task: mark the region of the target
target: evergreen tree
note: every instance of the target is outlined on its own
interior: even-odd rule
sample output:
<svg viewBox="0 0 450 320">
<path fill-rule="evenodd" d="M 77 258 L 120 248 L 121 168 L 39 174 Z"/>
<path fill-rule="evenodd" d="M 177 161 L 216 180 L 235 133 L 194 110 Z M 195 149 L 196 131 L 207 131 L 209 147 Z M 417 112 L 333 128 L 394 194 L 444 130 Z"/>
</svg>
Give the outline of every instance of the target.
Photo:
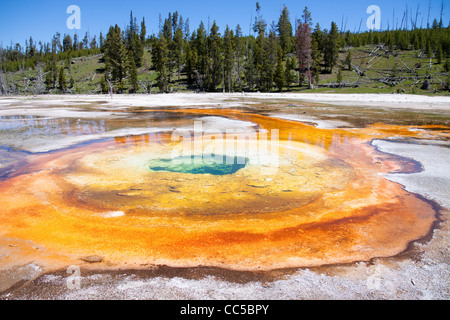
<svg viewBox="0 0 450 320">
<path fill-rule="evenodd" d="M 120 28 L 116 24 L 115 27 L 110 27 L 105 43 L 105 52 L 104 56 L 106 67 L 106 71 L 111 74 L 111 79 L 118 87 L 118 91 L 122 91 L 124 88 L 124 80 L 127 75 L 128 65 L 128 56 L 129 54 L 124 43 L 123 34 Z"/>
<path fill-rule="evenodd" d="M 64 52 L 71 51 L 73 47 L 73 44 L 72 39 L 70 35 L 66 35 L 63 40 L 63 50 Z"/>
<path fill-rule="evenodd" d="M 138 74 L 136 65 L 132 56 L 129 59 L 130 67 L 129 71 L 130 77 L 129 76 L 130 86 L 130 92 L 132 93 L 136 93 L 138 90 Z"/>
<path fill-rule="evenodd" d="M 195 46 L 194 45 L 195 33 L 194 31 L 193 36 L 193 37 L 189 43 L 187 43 L 186 48 L 185 61 L 186 59 L 186 72 L 189 86 L 193 84 L 195 80 L 195 74 L 197 62 L 197 55 Z"/>
<path fill-rule="evenodd" d="M 276 31 L 276 26 L 272 23 L 271 30 L 265 42 L 265 46 L 263 64 L 263 68 L 264 72 L 262 74 L 262 89 L 265 91 L 271 91 L 273 87 L 274 82 L 274 78 L 277 61 L 278 51 L 279 46 L 277 42 Z"/>
<path fill-rule="evenodd" d="M 352 70 L 352 55 L 350 49 L 346 57 L 345 61 L 346 67 L 347 65 L 347 70 Z"/>
<path fill-rule="evenodd" d="M 69 87 L 70 89 L 74 88 L 75 84 L 75 82 L 73 78 L 73 76 L 71 76 L 69 82 Z"/>
<path fill-rule="evenodd" d="M 341 68 L 338 68 L 337 78 L 337 82 L 339 85 L 342 84 L 343 80 L 343 76 L 342 73 Z"/>
<path fill-rule="evenodd" d="M 304 24 L 308 24 L 310 28 L 311 28 L 313 24 L 312 23 L 311 13 L 308 8 L 309 7 L 305 7 L 303 12 L 302 19 Z"/>
<path fill-rule="evenodd" d="M 107 80 L 106 79 L 106 75 L 104 75 L 101 79 L 100 85 L 101 89 L 101 92 L 104 94 L 108 93 L 109 89 L 108 88 Z"/>
<path fill-rule="evenodd" d="M 56 62 L 56 55 L 53 53 L 51 53 L 51 57 L 47 60 L 44 71 L 45 73 L 45 80 L 44 80 L 46 91 L 49 92 L 50 90 L 55 88 L 57 79 L 58 73 Z"/>
<path fill-rule="evenodd" d="M 261 13 L 261 8 L 258 1 L 256 5 L 257 7 L 257 16 L 255 19 L 255 23 L 253 27 L 253 31 L 257 34 L 257 36 L 253 52 L 253 56 L 255 69 L 256 83 L 260 90 L 264 90 L 264 84 L 263 84 L 265 76 L 266 69 L 265 68 L 266 66 L 264 62 L 265 58 L 265 54 L 266 40 L 265 35 L 267 24 L 263 19 Z"/>
<path fill-rule="evenodd" d="M 73 51 L 75 51 L 79 50 L 79 46 L 78 35 L 76 34 L 74 34 L 73 43 Z"/>
<path fill-rule="evenodd" d="M 101 53 L 104 53 L 104 38 L 102 32 L 100 32 L 99 41 L 99 47 L 101 51 Z"/>
<path fill-rule="evenodd" d="M 296 60 L 294 56 L 293 56 L 286 58 L 285 69 L 285 80 L 288 91 L 290 91 L 291 86 L 292 84 L 295 80 L 296 75 L 295 72 L 296 67 L 297 69 Z"/>
<path fill-rule="evenodd" d="M 436 53 L 437 64 L 441 64 L 442 62 L 443 57 L 443 53 L 442 46 L 439 44 L 437 48 Z"/>
<path fill-rule="evenodd" d="M 444 65 L 444 69 L 446 72 L 450 72 L 450 58 L 447 58 L 445 63 Z"/>
<path fill-rule="evenodd" d="M 178 74 L 178 79 L 180 82 L 181 76 L 181 71 L 183 63 L 184 53 L 185 44 L 184 37 L 181 25 L 177 25 L 177 28 L 174 34 L 173 43 L 173 55 L 175 62 L 175 66 L 177 70 Z"/>
<path fill-rule="evenodd" d="M 59 83 L 58 89 L 63 93 L 65 94 L 67 89 L 67 83 L 65 75 L 64 68 L 60 68 L 59 73 L 58 83 Z"/>
<path fill-rule="evenodd" d="M 329 73 L 332 73 L 334 68 L 336 65 L 338 57 L 339 45 L 339 32 L 337 26 L 335 22 L 332 22 L 330 32 L 327 34 L 325 42 L 324 59 L 325 65 L 328 69 Z"/>
<path fill-rule="evenodd" d="M 168 55 L 169 51 L 168 46 L 168 42 L 163 34 L 160 38 L 156 44 L 154 58 L 154 63 L 156 70 L 158 73 L 157 80 L 157 84 L 161 93 L 165 93 L 169 92 L 169 80 L 168 59 Z"/>
<path fill-rule="evenodd" d="M 241 91 L 242 91 L 243 85 L 242 81 L 243 61 L 243 50 L 244 46 L 242 42 L 242 32 L 239 23 L 236 27 L 235 36 L 235 46 L 234 44 L 235 50 L 236 70 L 239 89 Z"/>
<path fill-rule="evenodd" d="M 141 23 L 140 35 L 140 39 L 143 46 L 145 46 L 146 40 L 146 32 L 147 32 L 146 28 L 145 17 L 144 17 Z"/>
<path fill-rule="evenodd" d="M 45 82 L 44 80 L 46 91 L 48 92 L 52 89 L 52 85 L 53 81 L 52 80 L 52 76 L 50 72 L 48 72 L 45 77 Z"/>
<path fill-rule="evenodd" d="M 282 92 L 284 85 L 285 87 L 286 81 L 286 73 L 284 63 L 282 58 L 283 54 L 282 48 L 280 46 L 278 54 L 277 64 L 275 72 L 274 81 L 279 92 Z"/>
<path fill-rule="evenodd" d="M 287 54 L 291 52 L 292 48 L 292 43 L 293 31 L 289 16 L 289 12 L 286 6 L 284 6 L 278 22 L 277 29 L 279 37 L 280 44 L 282 51 L 283 58 L 284 58 L 288 55 Z"/>
<path fill-rule="evenodd" d="M 322 54 L 320 50 L 319 51 L 319 46 L 318 42 L 314 36 L 311 43 L 312 57 L 311 55 L 312 61 L 312 69 L 313 77 L 316 81 L 315 80 L 316 84 L 318 83 L 317 79 L 318 79 L 321 72 Z"/>
<path fill-rule="evenodd" d="M 317 23 L 314 30 L 312 36 L 315 43 L 316 41 L 318 51 L 320 52 L 324 52 L 325 50 L 325 35 L 323 31 L 322 31 L 319 23 Z"/>
<path fill-rule="evenodd" d="M 208 69 L 207 86 L 209 91 L 215 91 L 216 87 L 222 82 L 223 68 L 222 43 L 222 39 L 219 32 L 219 28 L 214 20 L 208 39 L 209 54 L 208 61 Z"/>
<path fill-rule="evenodd" d="M 431 42 L 430 38 L 428 38 L 426 44 L 426 52 L 427 58 L 431 59 L 433 56 L 432 48 L 431 43 Z"/>
<path fill-rule="evenodd" d="M 197 57 L 196 62 L 195 75 L 195 79 L 199 88 L 204 91 L 205 85 L 208 72 L 207 43 L 206 33 L 205 28 L 203 22 L 201 22 L 197 30 L 196 35 L 194 42 L 194 46 L 195 50 L 193 52 Z"/>
<path fill-rule="evenodd" d="M 233 80 L 233 66 L 234 68 L 235 47 L 234 32 L 227 26 L 224 35 L 224 81 L 223 85 L 225 91 L 231 92 L 234 85 Z"/>
<path fill-rule="evenodd" d="M 90 44 L 90 49 L 93 49 L 94 50 L 98 48 L 98 46 L 96 36 L 94 36 L 91 41 Z"/>
</svg>

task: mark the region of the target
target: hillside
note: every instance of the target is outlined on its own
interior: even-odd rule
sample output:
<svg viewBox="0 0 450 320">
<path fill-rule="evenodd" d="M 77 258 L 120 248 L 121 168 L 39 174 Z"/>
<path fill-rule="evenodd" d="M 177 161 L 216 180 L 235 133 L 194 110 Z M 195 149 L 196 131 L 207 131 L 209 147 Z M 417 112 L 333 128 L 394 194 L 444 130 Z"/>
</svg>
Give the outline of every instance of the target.
<svg viewBox="0 0 450 320">
<path fill-rule="evenodd" d="M 330 74 L 321 72 L 316 88 L 310 89 L 304 84 L 299 87 L 298 76 L 296 71 L 296 80 L 289 89 L 290 92 L 316 92 L 339 93 L 394 93 L 450 95 L 448 90 L 449 74 L 444 68 L 444 63 L 438 64 L 436 59 L 429 59 L 420 55 L 419 51 L 411 50 L 385 51 L 383 46 L 367 45 L 360 47 L 347 47 L 339 52 L 338 67 Z M 101 94 L 101 80 L 105 72 L 105 65 L 102 54 L 93 54 L 72 59 L 69 68 L 66 67 L 66 73 L 72 75 L 74 82 L 74 86 L 68 89 L 67 94 Z M 16 89 L 16 94 L 35 94 L 39 84 L 39 68 L 31 69 L 24 71 L 6 73 L 5 77 Z M 146 48 L 144 54 L 144 62 L 142 67 L 138 69 L 138 78 L 140 85 L 138 93 L 147 93 L 146 86 L 150 84 L 152 93 L 160 93 L 156 83 L 157 73 L 153 68 L 151 48 Z M 187 84 L 186 74 L 182 71 L 180 81 L 176 77 L 172 82 L 172 92 L 191 91 Z M 349 52 L 351 52 L 352 60 L 352 69 L 348 68 L 344 62 Z M 340 69 L 342 77 L 341 84 L 337 82 Z M 52 89 L 49 94 L 61 92 L 57 89 Z M 429 84 L 428 88 L 422 87 L 426 80 Z M 63 67 L 64 63 L 60 62 L 58 67 Z M 289 91 L 285 87 L 283 91 Z"/>
</svg>

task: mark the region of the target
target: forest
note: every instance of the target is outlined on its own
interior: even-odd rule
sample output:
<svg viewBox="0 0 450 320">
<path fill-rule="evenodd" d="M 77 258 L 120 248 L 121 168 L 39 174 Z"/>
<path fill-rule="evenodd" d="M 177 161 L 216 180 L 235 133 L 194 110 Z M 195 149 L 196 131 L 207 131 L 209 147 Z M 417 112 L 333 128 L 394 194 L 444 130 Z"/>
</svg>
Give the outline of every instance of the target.
<svg viewBox="0 0 450 320">
<path fill-rule="evenodd" d="M 123 31 L 118 25 L 110 26 L 107 33 L 92 36 L 87 33 L 82 37 L 56 33 L 48 43 L 34 41 L 30 36 L 24 47 L 17 43 L 0 49 L 0 94 L 99 93 L 169 93 L 184 90 L 203 92 L 278 92 L 305 89 L 358 87 L 370 82 L 404 91 L 405 84 L 414 93 L 419 88 L 429 90 L 433 87 L 435 91 L 448 91 L 450 84 L 450 23 L 446 27 L 441 17 L 428 24 L 426 28 L 418 27 L 413 15 L 403 20 L 397 28 L 380 31 L 354 32 L 340 30 L 337 23 L 333 22 L 328 26 L 315 25 L 311 13 L 306 6 L 301 17 L 292 26 L 289 9 L 284 5 L 278 20 L 269 23 L 264 19 L 263 10 L 257 1 L 255 15 L 248 34 L 244 34 L 241 26 L 228 26 L 222 31 L 214 21 L 203 22 L 192 32 L 189 21 L 177 12 L 170 13 L 164 20 L 160 15 L 158 34 L 147 35 L 145 17 L 140 22 L 131 11 L 129 24 Z M 76 64 L 94 58 L 99 58 L 94 71 L 83 78 L 75 74 Z M 380 67 L 374 68 L 375 62 L 379 63 Z"/>
</svg>

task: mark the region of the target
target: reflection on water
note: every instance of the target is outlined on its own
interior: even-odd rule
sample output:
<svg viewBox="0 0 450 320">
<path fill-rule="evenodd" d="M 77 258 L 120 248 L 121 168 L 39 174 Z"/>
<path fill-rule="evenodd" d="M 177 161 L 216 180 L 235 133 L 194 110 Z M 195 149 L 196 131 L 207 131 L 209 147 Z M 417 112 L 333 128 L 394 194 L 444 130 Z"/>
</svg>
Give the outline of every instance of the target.
<svg viewBox="0 0 450 320">
<path fill-rule="evenodd" d="M 0 116 L 0 134 L 10 134 L 17 133 L 24 136 L 67 136 L 90 135 L 99 134 L 114 130 L 125 128 L 136 128 L 176 126 L 184 124 L 190 119 L 196 118 L 202 115 L 182 114 L 176 114 L 169 112 L 159 111 L 153 112 L 137 112 L 130 114 L 125 112 L 124 116 L 118 118 L 105 116 L 105 119 L 73 118 L 62 118 L 45 117 L 33 115 L 22 115 Z"/>
<path fill-rule="evenodd" d="M 69 118 L 47 118 L 35 116 L 19 116 L 0 116 L 0 131 L 19 131 L 21 135 L 64 135 L 68 136 L 87 135 L 102 133 L 107 131 L 106 122 L 105 120 L 84 120 Z"/>
</svg>

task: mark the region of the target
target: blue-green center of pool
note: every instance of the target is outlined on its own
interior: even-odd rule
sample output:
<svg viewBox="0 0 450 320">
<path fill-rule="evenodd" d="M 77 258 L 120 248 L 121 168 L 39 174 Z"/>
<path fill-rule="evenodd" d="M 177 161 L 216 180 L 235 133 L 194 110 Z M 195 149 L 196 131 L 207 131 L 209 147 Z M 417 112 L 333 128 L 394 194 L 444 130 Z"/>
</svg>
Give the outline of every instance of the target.
<svg viewBox="0 0 450 320">
<path fill-rule="evenodd" d="M 230 156 L 212 155 L 207 157 L 200 155 L 180 157 L 170 159 L 155 159 L 150 161 L 149 168 L 153 171 L 172 172 L 192 174 L 229 175 L 235 173 L 246 166 L 248 162 L 248 158 L 233 156 L 235 157 Z"/>
</svg>

